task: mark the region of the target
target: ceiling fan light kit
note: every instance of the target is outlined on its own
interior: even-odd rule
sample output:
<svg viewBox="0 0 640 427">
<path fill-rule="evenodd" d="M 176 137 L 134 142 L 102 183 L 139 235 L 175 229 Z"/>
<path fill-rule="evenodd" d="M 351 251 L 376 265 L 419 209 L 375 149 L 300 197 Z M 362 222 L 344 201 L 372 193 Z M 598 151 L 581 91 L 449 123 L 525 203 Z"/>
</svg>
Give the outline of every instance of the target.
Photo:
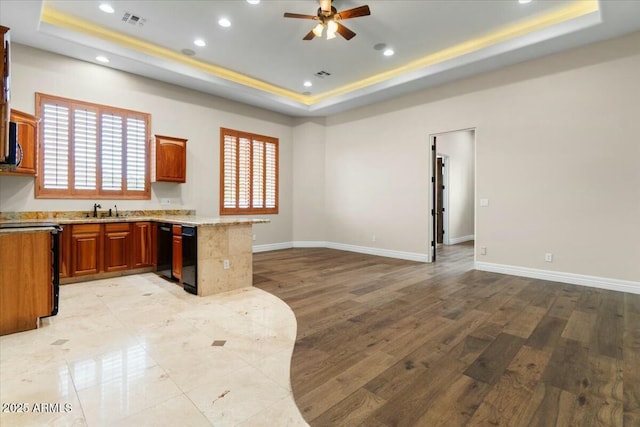
<svg viewBox="0 0 640 427">
<path fill-rule="evenodd" d="M 303 40 L 311 40 L 316 37 L 321 37 L 324 29 L 326 26 L 326 39 L 329 40 L 335 38 L 337 33 L 347 40 L 355 37 L 356 33 L 352 31 L 337 21 L 370 15 L 370 10 L 368 5 L 361 6 L 351 9 L 339 12 L 335 7 L 331 6 L 332 0 L 319 0 L 320 6 L 317 11 L 317 15 L 307 15 L 295 13 L 284 13 L 284 18 L 292 18 L 316 20 L 320 22 L 308 33 L 303 38 Z"/>
</svg>

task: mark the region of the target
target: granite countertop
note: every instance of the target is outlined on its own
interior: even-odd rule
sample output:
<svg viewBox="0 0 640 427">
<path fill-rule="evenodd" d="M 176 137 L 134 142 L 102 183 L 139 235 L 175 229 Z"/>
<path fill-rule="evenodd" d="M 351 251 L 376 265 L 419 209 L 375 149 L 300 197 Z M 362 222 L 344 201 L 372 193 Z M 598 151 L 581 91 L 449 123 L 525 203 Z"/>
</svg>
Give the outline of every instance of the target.
<svg viewBox="0 0 640 427">
<path fill-rule="evenodd" d="M 134 222 L 148 221 L 197 226 L 217 226 L 238 225 L 264 223 L 270 222 L 270 220 L 261 218 L 215 217 L 206 217 L 195 215 L 152 215 L 148 216 L 131 216 L 109 217 L 94 218 L 90 217 L 66 218 L 21 219 L 5 220 L 0 220 L 0 224 L 13 224 L 18 223 L 23 224 L 21 229 L 25 229 L 24 224 L 33 224 L 35 228 L 40 224 L 44 224 L 48 225 L 53 223 L 59 225 L 97 223 Z"/>
</svg>

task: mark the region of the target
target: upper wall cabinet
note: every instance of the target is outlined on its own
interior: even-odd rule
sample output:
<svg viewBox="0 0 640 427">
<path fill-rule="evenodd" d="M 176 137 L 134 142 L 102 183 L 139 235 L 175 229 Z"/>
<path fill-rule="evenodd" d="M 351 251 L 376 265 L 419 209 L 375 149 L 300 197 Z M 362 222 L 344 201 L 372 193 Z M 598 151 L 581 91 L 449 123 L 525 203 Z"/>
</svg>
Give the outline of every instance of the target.
<svg viewBox="0 0 640 427">
<path fill-rule="evenodd" d="M 186 180 L 186 139 L 157 135 L 155 135 L 154 154 L 155 169 L 152 180 L 155 182 L 159 181 L 184 183 Z"/>
<path fill-rule="evenodd" d="M 17 165 L 16 169 L 9 172 L 2 172 L 13 175 L 36 175 L 37 155 L 37 134 L 38 128 L 35 116 L 17 110 L 11 109 L 10 117 L 10 121 L 16 123 L 17 139 Z"/>
</svg>

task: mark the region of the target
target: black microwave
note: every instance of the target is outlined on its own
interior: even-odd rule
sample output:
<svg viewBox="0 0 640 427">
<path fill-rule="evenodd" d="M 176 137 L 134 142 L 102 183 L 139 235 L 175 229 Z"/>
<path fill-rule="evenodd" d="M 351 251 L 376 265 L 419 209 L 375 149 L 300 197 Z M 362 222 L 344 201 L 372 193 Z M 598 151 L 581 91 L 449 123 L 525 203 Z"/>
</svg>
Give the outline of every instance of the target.
<svg viewBox="0 0 640 427">
<path fill-rule="evenodd" d="M 18 164 L 20 160 L 18 154 L 17 127 L 17 123 L 13 122 L 9 122 L 9 129 L 8 148 L 5 159 L 0 159 L 0 165 L 6 167 L 2 169 L 11 168 L 15 168 Z"/>
</svg>

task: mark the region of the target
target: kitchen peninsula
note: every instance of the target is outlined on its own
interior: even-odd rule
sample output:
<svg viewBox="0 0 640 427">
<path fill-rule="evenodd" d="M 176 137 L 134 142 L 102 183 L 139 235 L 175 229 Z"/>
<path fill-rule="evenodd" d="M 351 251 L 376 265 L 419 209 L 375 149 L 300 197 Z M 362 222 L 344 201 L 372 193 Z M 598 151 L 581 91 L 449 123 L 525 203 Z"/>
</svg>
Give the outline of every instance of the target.
<svg viewBox="0 0 640 427">
<path fill-rule="evenodd" d="M 232 217 L 214 218 L 198 216 L 192 211 L 131 211 L 122 213 L 118 216 L 103 216 L 94 218 L 84 212 L 21 212 L 0 214 L 0 224 L 56 224 L 63 228 L 61 240 L 61 271 L 68 271 L 74 282 L 122 274 L 128 274 L 145 271 L 135 267 L 146 266 L 146 271 L 152 271 L 156 268 L 156 224 L 162 223 L 173 224 L 177 227 L 188 227 L 197 229 L 196 251 L 197 255 L 197 295 L 205 296 L 245 287 L 252 286 L 252 224 L 265 223 L 270 220 Z M 147 225 L 148 238 L 139 246 L 150 255 L 144 263 L 136 262 L 136 238 L 136 230 L 140 224 Z M 80 250 L 90 250 L 91 256 L 86 258 L 92 267 L 84 266 L 85 258 L 76 254 Z M 74 234 L 75 229 L 81 229 L 84 233 Z"/>
</svg>

